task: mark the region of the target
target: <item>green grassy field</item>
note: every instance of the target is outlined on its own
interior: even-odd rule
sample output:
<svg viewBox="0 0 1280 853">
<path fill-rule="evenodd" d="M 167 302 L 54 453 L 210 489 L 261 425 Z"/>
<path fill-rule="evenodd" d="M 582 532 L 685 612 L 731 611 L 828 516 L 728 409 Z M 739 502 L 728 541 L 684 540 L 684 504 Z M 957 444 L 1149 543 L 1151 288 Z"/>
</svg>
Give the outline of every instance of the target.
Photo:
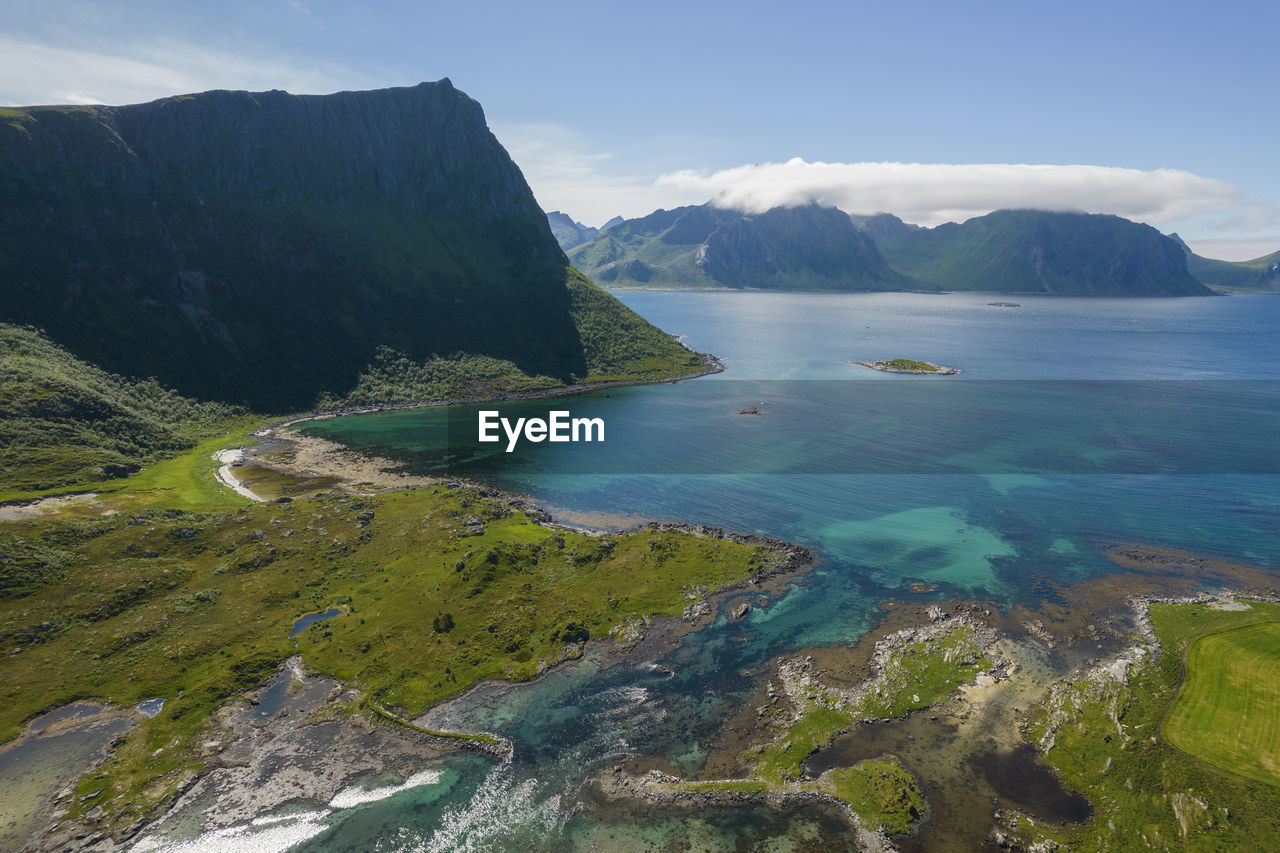
<svg viewBox="0 0 1280 853">
<path fill-rule="evenodd" d="M 1033 714 L 1027 730 L 1033 741 L 1052 744 L 1046 756 L 1068 786 L 1087 796 L 1094 809 L 1094 817 L 1082 830 L 1035 830 L 1080 850 L 1280 850 L 1280 787 L 1220 766 L 1223 756 L 1238 756 L 1270 737 L 1267 724 L 1254 720 L 1240 727 L 1245 708 L 1261 708 L 1215 667 L 1222 663 L 1256 677 L 1263 673 L 1252 664 L 1274 640 L 1266 626 L 1280 621 L 1280 604 L 1249 601 L 1244 609 L 1223 610 L 1206 603 L 1151 605 L 1151 622 L 1163 649 L 1158 657 L 1131 669 L 1126 680 L 1107 675 L 1090 679 L 1076 677 L 1057 686 Z M 1185 725 L 1184 714 L 1202 719 L 1204 725 L 1223 726 L 1220 732 L 1204 731 L 1177 745 L 1177 730 Z M 1225 636 L 1241 631 L 1250 651 L 1246 654 L 1224 648 Z M 1181 694 L 1184 654 L 1193 680 L 1206 682 Z M 1205 638 L 1224 637 L 1224 641 L 1211 642 L 1199 660 L 1193 648 Z M 1259 704 L 1272 684 L 1257 696 Z M 1188 742 L 1197 753 L 1183 751 Z"/>
<path fill-rule="evenodd" d="M 1268 622 L 1205 635 L 1192 644 L 1186 655 L 1186 680 L 1166 719 L 1164 733 L 1171 743 L 1184 751 L 1211 764 L 1259 781 L 1280 785 L 1280 623 Z"/>
<path fill-rule="evenodd" d="M 907 834 L 924 813 L 925 805 L 923 794 L 917 782 L 894 756 L 864 760 L 849 768 L 832 769 L 820 777 L 817 788 L 826 790 L 851 806 L 866 826 L 880 829 L 890 835 Z"/>
</svg>

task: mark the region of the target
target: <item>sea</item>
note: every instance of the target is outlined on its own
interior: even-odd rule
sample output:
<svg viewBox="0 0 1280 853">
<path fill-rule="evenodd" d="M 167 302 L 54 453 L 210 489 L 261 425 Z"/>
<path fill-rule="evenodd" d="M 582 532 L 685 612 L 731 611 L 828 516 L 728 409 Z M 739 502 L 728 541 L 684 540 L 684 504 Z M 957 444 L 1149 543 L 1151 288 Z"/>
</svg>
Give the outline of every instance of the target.
<svg viewBox="0 0 1280 853">
<path fill-rule="evenodd" d="M 618 290 L 616 297 L 654 324 L 724 361 L 725 372 L 685 382 L 605 389 L 547 401 L 374 413 L 306 424 L 304 430 L 405 464 L 409 469 L 481 481 L 528 496 L 567 524 L 623 525 L 653 519 L 695 522 L 802 543 L 816 551 L 819 563 L 736 623 L 724 613 L 657 659 L 605 667 L 596 651 L 527 685 L 485 685 L 429 715 L 431 725 L 502 732 L 516 743 L 509 764 L 465 754 L 443 760 L 418 785 L 267 825 L 283 842 L 245 830 L 242 848 L 320 851 L 659 850 L 787 850 L 821 848 L 842 837 L 838 818 L 815 809 L 781 813 L 758 807 L 668 811 L 594 802 L 587 782 L 596 771 L 633 755 L 657 758 L 673 773 L 696 774 L 718 729 L 759 689 L 754 677 L 772 659 L 807 647 L 854 643 L 875 623 L 881 602 L 902 598 L 912 584 L 935 588 L 934 597 L 973 596 L 1008 605 L 1039 602 L 1048 582 L 1067 583 L 1116 571 L 1099 550 L 1122 542 L 1171 547 L 1270 567 L 1280 554 L 1280 295 L 1124 299 L 972 294 L 841 294 Z M 478 411 L 495 409 L 515 419 L 560 410 L 604 422 L 604 442 L 524 442 L 514 450 L 475 440 Z M 912 358 L 959 369 L 952 377 L 879 373 L 851 362 Z"/>
</svg>

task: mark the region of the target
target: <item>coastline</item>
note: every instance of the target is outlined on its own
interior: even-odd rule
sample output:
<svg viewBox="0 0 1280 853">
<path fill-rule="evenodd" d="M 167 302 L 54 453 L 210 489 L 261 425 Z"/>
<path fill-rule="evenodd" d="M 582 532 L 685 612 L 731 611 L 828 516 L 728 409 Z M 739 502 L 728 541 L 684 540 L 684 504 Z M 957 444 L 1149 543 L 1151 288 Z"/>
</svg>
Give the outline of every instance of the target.
<svg viewBox="0 0 1280 853">
<path fill-rule="evenodd" d="M 629 643 L 621 637 L 614 637 L 612 642 L 592 638 L 591 645 L 607 657 L 626 654 L 635 647 L 653 648 L 654 642 L 666 642 L 668 648 L 677 645 L 681 636 L 714 618 L 717 612 L 726 613 L 726 605 L 734 595 L 782 574 L 787 570 L 781 569 L 761 576 L 746 579 L 721 588 L 709 595 L 702 595 L 692 601 L 683 617 L 668 617 L 643 625 L 638 637 Z M 1213 562 L 1213 558 L 1202 558 L 1169 549 L 1160 549 L 1118 545 L 1104 551 L 1113 562 L 1122 567 L 1127 560 L 1135 566 L 1149 566 L 1149 574 L 1165 570 L 1171 565 L 1186 565 L 1188 570 L 1203 577 L 1206 566 Z M 264 438 L 286 442 L 325 441 L 295 434 L 287 438 L 280 436 L 274 431 L 307 420 L 395 408 L 414 408 L 470 401 L 428 401 L 412 404 L 391 404 L 387 406 L 298 417 L 284 424 L 269 425 L 271 431 Z M 1043 645 L 1049 654 L 1060 653 L 1063 647 L 1070 647 L 1076 639 L 1075 635 L 1066 636 L 1054 626 L 1052 631 L 1045 627 L 1039 614 L 1025 619 L 1023 625 L 1031 638 Z M 480 484 L 449 481 L 449 485 L 463 487 L 489 498 L 499 498 L 527 512 L 540 523 L 555 527 L 565 527 L 551 521 L 549 514 L 520 496 L 506 494 Z M 720 538 L 731 538 L 735 534 L 725 534 L 722 529 L 680 522 L 648 522 L 627 529 L 679 530 L 697 535 L 716 535 Z M 358 726 L 370 722 L 380 724 L 377 718 L 379 709 L 389 718 L 384 727 L 406 737 L 414 738 L 417 724 L 374 706 L 372 714 L 361 712 Z M 1163 594 L 1145 593 L 1132 599 L 1142 602 L 1143 613 L 1149 615 L 1150 604 L 1157 602 L 1185 603 L 1214 600 L 1212 595 L 1203 592 L 1189 598 Z M 440 742 L 433 740 L 442 733 L 421 730 L 416 733 L 423 744 L 451 752 L 468 746 L 452 741 L 447 732 Z M 544 392 L 530 392 L 526 395 L 513 395 L 508 398 L 488 398 L 493 399 L 522 399 L 559 396 L 589 390 L 591 387 L 575 387 Z M 231 488 L 236 488 L 230 473 L 232 459 L 227 456 L 218 472 L 218 479 Z M 436 479 L 406 486 L 402 478 L 377 487 L 391 489 L 408 488 L 442 482 Z M 796 803 L 794 798 L 785 797 L 770 803 L 773 807 L 788 808 Z M 793 567 L 797 572 L 812 565 L 812 553 L 800 546 L 793 546 L 807 553 L 810 561 Z M 1099 671 L 1108 671 L 1121 659 L 1117 656 L 1098 666 Z M 655 384 L 651 382 L 626 382 L 622 383 L 602 383 L 593 387 L 610 387 L 626 384 Z M 249 492 L 253 499 L 258 501 L 271 500 L 255 493 L 246 486 L 243 491 L 236 489 L 239 493 Z M 981 716 L 972 704 L 963 712 L 965 720 L 972 716 Z M 380 462 L 391 462 L 373 457 L 364 457 L 366 462 L 377 467 Z M 347 486 L 367 485 L 363 480 L 351 479 L 343 484 Z M 726 782 L 741 781 L 719 777 L 699 782 Z M 663 785 L 678 781 L 675 777 L 656 778 Z M 548 671 L 569 658 L 563 658 L 551 663 L 542 673 Z M 515 689 L 529 682 L 501 682 Z M 379 468 L 380 475 L 404 477 Z M 705 797 L 719 797 L 719 792 L 704 792 Z M 462 697 L 455 696 L 439 704 L 456 701 Z M 1154 641 L 1154 633 L 1150 631 L 1148 617 L 1147 632 Z M 722 804 L 732 804 L 733 798 L 722 800 Z M 778 542 L 754 536 L 754 540 Z M 1259 598 L 1258 594 L 1248 593 L 1246 597 Z M 509 759 L 511 746 L 508 742 L 506 754 Z M 1097 625 L 1091 620 L 1086 627 L 1093 628 Z M 839 807 L 840 803 L 832 798 L 831 804 Z M 239 454 L 239 450 L 235 449 L 224 453 Z M 679 381 L 685 377 L 659 381 Z M 331 448 L 342 448 L 329 441 Z M 149 828 L 155 824 L 149 821 L 145 827 Z M 761 802 L 770 802 L 766 796 Z M 200 775 L 193 783 L 204 778 Z M 675 801 L 663 801 L 669 805 Z M 495 755 L 501 761 L 503 756 Z M 346 781 L 354 777 L 347 776 Z M 227 479 L 222 479 L 225 472 Z"/>
<path fill-rule="evenodd" d="M 206 831 L 225 831 L 235 826 L 248 827 L 271 809 L 302 800 L 323 809 L 343 789 L 361 777 L 387 769 L 370 762 L 378 753 L 389 752 L 398 775 L 407 779 L 417 772 L 405 756 L 432 762 L 459 751 L 477 752 L 501 764 L 512 761 L 516 744 L 497 733 L 446 730 L 423 724 L 432 714 L 485 688 L 520 689 L 539 681 L 563 664 L 593 653 L 606 660 L 605 666 L 641 657 L 646 659 L 675 647 L 683 635 L 710 622 L 726 601 L 746 590 L 762 591 L 772 580 L 791 577 L 813 565 L 814 553 L 802 546 L 752 534 L 726 532 L 721 528 L 659 521 L 644 527 L 779 549 L 783 557 L 755 575 L 702 594 L 681 615 L 644 619 L 638 635 L 591 638 L 573 654 L 548 663 L 532 681 L 482 680 L 409 720 L 391 711 L 350 685 L 306 670 L 298 657 L 285 662 L 267 684 L 228 700 L 214 716 L 215 734 L 206 738 L 205 751 L 213 747 L 206 770 L 188 780 L 166 810 L 121 839 L 128 848 L 139 839 L 155 839 L 157 849 L 172 842 L 151 833 L 172 826 L 190 828 L 188 812 L 199 810 Z M 245 722 L 278 679 L 287 677 L 324 695 L 323 701 L 271 715 L 265 735 Z M 301 788 L 295 774 L 278 774 L 265 782 L 245 769 L 266 765 L 281 748 L 299 761 L 307 755 L 324 754 L 324 769 L 317 779 Z M 468 484 L 457 484 L 487 498 L 500 500 L 530 515 L 536 523 L 555 527 L 540 509 L 515 496 Z M 303 754 L 297 744 L 315 738 L 325 731 L 323 750 Z M 382 746 L 370 751 L 369 738 L 380 737 Z M 267 751 L 250 755 L 250 746 Z M 113 851 L 121 848 L 106 846 L 94 849 Z M 217 791 L 217 799 L 210 802 L 210 791 Z"/>
<path fill-rule="evenodd" d="M 510 393 L 465 395 L 461 397 L 347 407 L 288 416 L 269 423 L 255 431 L 254 435 L 267 435 L 272 431 L 285 428 L 307 421 L 387 411 L 492 402 L 496 403 L 553 398 L 611 388 L 677 383 L 723 372 L 727 369 L 718 357 L 708 353 L 694 353 L 702 359 L 704 367 L 691 373 L 657 378 L 620 380 L 580 383 L 562 387 Z"/>
<path fill-rule="evenodd" d="M 404 718 L 353 687 L 324 676 L 306 674 L 297 659 L 285 663 L 274 678 L 254 689 L 229 698 L 210 718 L 211 727 L 196 750 L 205 768 L 185 778 L 161 812 L 112 832 L 90 819 L 68 819 L 52 825 L 34 849 L 55 851 L 72 842 L 96 850 L 123 850 L 177 826 L 175 840 L 192 828 L 194 803 L 200 802 L 201 832 L 221 832 L 248 825 L 272 808 L 300 799 L 323 808 L 346 785 L 361 777 L 388 769 L 369 762 L 379 751 L 440 757 L 463 750 L 482 753 L 501 763 L 511 760 L 515 745 L 503 736 L 483 732 L 453 731 Z M 753 534 L 727 532 L 721 528 L 675 522 L 650 522 L 633 528 L 685 534 L 771 549 L 777 556 L 751 575 L 712 590 L 702 587 L 683 615 L 637 619 L 615 634 L 590 638 L 591 652 L 618 661 L 638 647 L 672 649 L 685 633 L 709 622 L 723 602 L 746 591 L 759 594 L 776 578 L 788 578 L 812 565 L 814 553 L 804 547 Z M 326 733 L 323 769 L 316 764 L 317 779 L 302 784 L 282 777 L 263 789 L 243 768 L 261 765 L 275 755 L 276 735 L 263 739 L 256 723 L 245 729 L 244 720 L 281 675 L 289 672 L 301 686 L 320 679 L 326 698 L 316 706 L 289 710 L 279 716 L 291 725 L 277 741 L 297 760 L 309 760 L 322 753 L 303 749 L 323 729 Z M 481 485 L 451 481 L 447 485 L 525 513 L 535 523 L 551 529 L 576 529 L 554 523 L 548 513 L 524 498 Z M 581 657 L 587 647 L 580 645 L 576 652 L 540 667 L 539 679 L 561 663 Z M 373 730 L 381 732 L 383 746 L 374 751 L 367 748 Z M 399 761 L 396 774 L 407 779 L 419 771 Z M 227 466 L 238 451 L 224 451 L 220 460 Z M 429 708 L 427 712 L 460 698 L 456 695 Z M 529 683 L 500 681 L 512 689 Z M 155 836 L 157 846 L 168 845 L 171 840 Z"/>
<path fill-rule="evenodd" d="M 725 372 L 725 365 L 714 354 L 698 353 L 703 361 L 703 368 L 691 373 L 662 378 L 585 383 L 553 389 L 492 395 L 471 395 L 455 398 L 355 407 L 293 415 L 270 422 L 252 431 L 259 444 L 221 450 L 214 455 L 222 464 L 215 473 L 219 482 L 250 500 L 265 502 L 292 495 L 287 493 L 274 497 L 259 494 L 234 475 L 234 467 L 251 466 L 280 475 L 286 480 L 285 488 L 296 487 L 300 497 L 315 483 L 321 488 L 335 487 L 357 494 L 368 494 L 389 490 L 437 485 L 442 479 L 395 472 L 401 463 L 360 453 L 335 442 L 289 430 L 293 426 L 310 421 L 381 412 L 489 402 L 495 403 L 555 398 L 611 388 L 675 383 Z M 470 484 L 482 489 L 484 484 Z"/>
<path fill-rule="evenodd" d="M 929 600 L 884 611 L 884 618 L 852 647 L 804 649 L 774 659 L 758 679 L 758 693 L 724 729 L 749 719 L 747 742 L 774 730 L 759 711 L 818 687 L 863 695 L 883 678 L 893 654 L 926 634 L 936 634 L 952 623 L 978 627 L 997 671 L 954 690 L 936 704 L 887 719 L 859 720 L 837 732 L 806 761 L 806 776 L 855 761 L 838 757 L 858 736 L 839 732 L 889 730 L 902 732 L 902 744 L 921 742 L 949 731 L 946 742 L 1033 742 L 1041 756 L 1054 745 L 1027 732 L 1029 714 L 1059 682 L 1101 683 L 1155 658 L 1161 651 L 1150 622 L 1151 605 L 1280 600 L 1276 590 L 1257 585 L 1267 580 L 1264 570 L 1166 548 L 1119 544 L 1103 551 L 1120 568 L 1131 562 L 1149 566 L 1149 572 L 1122 571 L 1074 585 L 1079 590 L 1066 611 L 994 610 L 977 601 Z M 115 839 L 68 820 L 50 828 L 34 849 L 53 850 L 72 842 L 94 850 L 124 850 L 150 839 L 154 849 L 169 843 L 167 830 L 189 831 L 197 813 L 206 832 L 230 832 L 290 802 L 333 812 L 339 793 L 369 776 L 392 777 L 404 786 L 460 749 L 484 752 L 500 763 L 511 760 L 515 745 L 501 736 L 459 738 L 423 725 L 425 718 L 487 686 L 516 691 L 534 682 L 481 681 L 411 721 L 369 704 L 355 688 L 304 670 L 297 659 L 290 659 L 263 686 L 230 699 L 215 715 L 201 752 L 209 758 L 206 770 L 187 779 L 166 810 Z M 629 800 L 659 811 L 757 804 L 784 812 L 810 805 L 844 815 L 866 850 L 897 850 L 892 838 L 861 820 L 848 804 L 822 791 L 734 789 L 757 783 L 714 756 L 740 750 L 742 741 L 724 741 L 723 733 L 707 745 L 712 755 L 703 771 L 683 780 L 663 768 L 660 757 L 639 755 L 598 769 L 590 778 L 605 801 Z M 792 545 L 790 553 L 769 571 L 694 597 L 683 615 L 650 620 L 637 638 L 594 638 L 575 655 L 549 664 L 534 681 L 585 653 L 596 655 L 605 666 L 654 660 L 677 645 L 682 636 L 730 610 L 737 595 L 758 592 L 814 565 L 812 551 Z M 288 693 L 303 706 L 276 711 L 260 724 L 251 716 L 279 678 L 287 676 L 295 683 Z M 1001 796 L 991 840 L 1015 836 L 1028 811 Z M 647 526 L 762 545 L 778 541 L 706 526 L 666 522 Z M 296 773 L 260 779 L 250 772 L 282 757 L 313 769 L 314 777 L 300 788 Z M 1236 582 L 1212 592 L 1192 589 L 1205 577 Z M 930 810 L 939 791 L 924 780 Z M 372 745 L 393 758 L 370 762 Z M 932 829 L 931 810 L 920 823 L 926 833 Z M 1100 656 L 1091 650 L 1099 642 L 1112 648 Z M 1098 611 L 1095 594 L 1113 605 Z M 776 692 L 769 685 L 780 678 L 783 688 Z M 1049 831 L 1057 825 L 1034 819 Z M 1129 617 L 1116 623 L 1120 607 Z"/>
<path fill-rule="evenodd" d="M 981 626 L 993 669 L 932 704 L 892 718 L 858 720 L 832 731 L 804 761 L 800 783 L 814 785 L 823 772 L 881 756 L 900 756 L 924 790 L 929 811 L 910 833 L 910 850 L 961 843 L 966 850 L 987 844 L 1033 847 L 1047 839 L 1069 844 L 1071 836 L 1096 828 L 1100 793 L 1086 788 L 1087 802 L 1047 756 L 1055 744 L 1042 735 L 1041 708 L 1054 703 L 1057 690 L 1128 681 L 1128 674 L 1159 661 L 1163 649 L 1150 621 L 1152 605 L 1205 605 L 1228 612 L 1248 610 L 1247 602 L 1280 602 L 1274 580 L 1261 568 L 1167 548 L 1117 544 L 1102 550 L 1118 570 L 1058 589 L 1067 601 L 1030 610 L 1022 606 L 1001 610 L 978 600 L 943 600 L 893 608 L 855 645 L 802 649 L 774 659 L 766 671 L 756 677 L 757 693 L 704 744 L 709 756 L 700 772 L 676 776 L 657 758 L 641 756 L 600 768 L 594 777 L 606 802 L 621 798 L 663 809 L 758 803 L 785 811 L 809 799 L 803 790 L 789 790 L 751 771 L 759 745 L 774 742 L 803 719 L 812 696 L 865 695 L 893 668 L 891 658 L 921 634 L 957 618 Z M 1039 778 L 1024 789 L 998 779 Z M 1125 563 L 1146 564 L 1147 572 L 1133 572 Z M 845 804 L 827 803 L 831 808 L 848 813 Z M 883 838 L 889 850 L 898 836 Z M 1046 786 L 1059 792 L 1045 798 Z"/>
<path fill-rule="evenodd" d="M 241 483 L 231 472 L 233 467 L 245 459 L 245 451 L 240 448 L 233 448 L 219 451 L 212 456 L 221 464 L 214 471 L 215 478 L 221 483 L 243 497 L 253 501 L 261 502 L 266 500 Z"/>
</svg>

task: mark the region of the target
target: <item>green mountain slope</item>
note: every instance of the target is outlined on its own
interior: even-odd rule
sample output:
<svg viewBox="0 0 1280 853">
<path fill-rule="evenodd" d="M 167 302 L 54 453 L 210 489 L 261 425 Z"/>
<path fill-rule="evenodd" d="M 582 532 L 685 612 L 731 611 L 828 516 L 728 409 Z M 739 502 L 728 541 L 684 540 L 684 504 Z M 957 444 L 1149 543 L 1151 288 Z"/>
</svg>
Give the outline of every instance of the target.
<svg viewBox="0 0 1280 853">
<path fill-rule="evenodd" d="M 882 235 L 876 242 L 891 265 L 905 273 L 948 289 L 1002 292 L 1034 292 L 1081 295 L 1207 295 L 1212 292 L 1188 272 L 1184 254 L 1179 244 L 1151 227 L 1110 215 L 1003 209 L 959 224 L 949 223 L 930 229 L 900 229 L 877 223 Z"/>
<path fill-rule="evenodd" d="M 318 408 L 329 410 L 392 403 L 483 397 L 548 390 L 565 384 L 555 377 L 523 374 L 514 363 L 489 356 L 472 354 L 416 361 L 389 347 L 381 347 L 350 393 L 343 395 L 322 395 Z M 584 379 L 593 382 L 646 381 L 699 373 L 706 368 L 702 357 L 684 348 L 570 267 L 565 278 L 571 301 L 570 312 L 590 371 Z"/>
<path fill-rule="evenodd" d="M 1186 247 L 1188 271 L 1209 287 L 1226 291 L 1244 292 L 1257 291 L 1267 292 L 1280 290 L 1280 251 L 1249 261 L 1235 262 L 1207 258 L 1197 255 Z"/>
<path fill-rule="evenodd" d="M 34 329 L 0 323 L 0 490 L 8 499 L 24 492 L 93 482 L 124 475 L 148 463 L 194 446 L 200 439 L 224 433 L 239 413 L 222 404 L 202 403 L 181 396 L 152 380 L 131 380 L 107 372 L 79 360 Z"/>
<path fill-rule="evenodd" d="M 414 361 L 482 356 L 510 363 L 518 373 L 568 382 L 587 377 L 595 368 L 582 338 L 583 321 L 602 329 L 629 327 L 642 337 L 627 346 L 678 371 L 690 353 L 616 303 L 598 299 L 586 316 L 576 310 L 566 262 L 522 174 L 487 128 L 480 106 L 446 81 L 412 87 L 321 96 L 215 91 L 124 107 L 38 107 L 0 110 L 0 320 L 38 326 L 77 356 L 115 373 L 154 377 L 184 394 L 247 404 L 262 412 L 308 408 L 321 393 L 344 395 L 385 346 Z"/>
<path fill-rule="evenodd" d="M 930 229 L 910 225 L 891 215 L 849 216 L 836 209 L 811 206 L 773 209 L 755 216 L 705 205 L 657 211 L 643 218 L 628 220 L 570 252 L 572 262 L 595 281 L 610 286 L 714 287 L 811 290 L 962 290 L 1100 295 L 1206 295 L 1212 292 L 1192 275 L 1178 243 L 1150 227 L 1113 216 L 1022 210 L 1000 211 L 959 224 L 951 223 Z"/>
<path fill-rule="evenodd" d="M 569 253 L 573 263 L 595 281 L 606 285 L 708 287 L 811 290 L 865 290 L 912 289 L 914 282 L 888 267 L 872 240 L 854 228 L 850 218 L 836 209 L 811 206 L 773 209 L 755 216 L 703 205 L 658 211 L 640 219 L 627 220 Z"/>
</svg>

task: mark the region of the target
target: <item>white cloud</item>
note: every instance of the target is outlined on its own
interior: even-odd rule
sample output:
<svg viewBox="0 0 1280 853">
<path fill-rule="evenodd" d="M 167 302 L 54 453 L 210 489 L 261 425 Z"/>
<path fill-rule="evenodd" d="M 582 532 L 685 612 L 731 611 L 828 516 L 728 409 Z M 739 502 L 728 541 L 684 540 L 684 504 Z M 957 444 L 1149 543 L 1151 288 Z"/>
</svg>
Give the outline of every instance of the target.
<svg viewBox="0 0 1280 853">
<path fill-rule="evenodd" d="M 1154 224 L 1207 214 L 1231 214 L 1220 221 L 1220 230 L 1256 230 L 1275 220 L 1274 207 L 1247 201 L 1239 189 L 1228 183 L 1173 169 L 1142 170 L 1088 165 L 864 163 L 823 163 L 794 158 L 784 163 L 752 164 L 706 174 L 686 170 L 666 174 L 657 179 L 658 186 L 713 199 L 715 205 L 752 212 L 816 202 L 860 215 L 888 211 L 907 221 L 928 226 L 971 218 L 1000 208 L 1030 208 L 1108 213 Z"/>
<path fill-rule="evenodd" d="M 699 189 L 682 189 L 659 184 L 653 174 L 646 175 L 616 170 L 616 159 L 611 153 L 596 151 L 582 134 L 564 126 L 552 124 L 497 124 L 491 128 L 522 171 L 544 211 L 560 210 L 586 225 L 598 226 L 617 215 L 629 218 L 643 216 L 659 208 L 704 203 L 708 196 Z"/>
<path fill-rule="evenodd" d="M 1196 253 L 1204 257 L 1232 261 L 1245 261 L 1265 256 L 1280 250 L 1280 235 L 1273 235 L 1261 237 L 1206 239 L 1187 239 L 1186 241 Z"/>
<path fill-rule="evenodd" d="M 374 85 L 368 78 L 337 65 L 309 64 L 303 67 L 281 60 L 245 56 L 216 51 L 189 44 L 166 41 L 131 46 L 125 51 L 113 53 L 55 47 L 0 36 L 0 104 L 27 105 L 66 103 L 94 103 L 117 104 L 144 102 L 171 95 L 215 89 L 284 89 L 296 93 L 323 93 Z"/>
<path fill-rule="evenodd" d="M 598 225 L 613 216 L 640 217 L 656 209 L 712 201 L 719 206 L 758 212 L 774 207 L 817 202 L 857 214 L 891 212 L 909 222 L 929 226 L 968 219 L 1002 208 L 1030 208 L 1109 213 L 1211 240 L 1211 235 L 1236 236 L 1268 227 L 1277 221 L 1275 206 L 1251 201 L 1233 184 L 1174 169 L 1143 170 L 1091 165 L 865 163 L 811 163 L 797 157 L 787 162 L 746 165 L 709 173 L 684 170 L 653 176 L 618 167 L 618 158 L 595 149 L 584 135 L 564 126 L 543 124 L 496 125 L 495 132 L 522 170 L 544 210 L 562 210 L 585 224 Z"/>
</svg>

